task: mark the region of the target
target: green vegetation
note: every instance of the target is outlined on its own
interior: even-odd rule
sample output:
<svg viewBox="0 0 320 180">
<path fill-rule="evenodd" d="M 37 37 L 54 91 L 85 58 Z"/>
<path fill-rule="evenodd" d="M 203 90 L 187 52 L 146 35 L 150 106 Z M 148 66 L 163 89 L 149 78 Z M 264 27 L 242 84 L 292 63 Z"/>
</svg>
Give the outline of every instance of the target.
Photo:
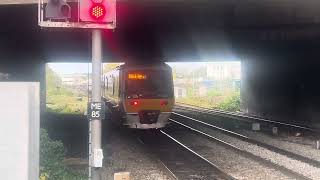
<svg viewBox="0 0 320 180">
<path fill-rule="evenodd" d="M 62 83 L 61 78 L 51 69 L 47 66 L 46 69 L 46 84 L 47 92 L 46 90 L 47 104 L 47 111 L 49 112 L 64 113 L 79 113 L 83 114 L 87 106 L 87 99 L 86 97 L 82 95 L 82 96 L 77 95 L 69 88 L 65 87 Z"/>
<path fill-rule="evenodd" d="M 229 111 L 240 111 L 240 94 L 241 93 L 237 92 L 235 93 L 230 97 L 229 97 L 218 105 L 217 108 L 222 110 Z"/>
<path fill-rule="evenodd" d="M 191 105 L 198 106 L 206 108 L 214 108 L 217 106 L 214 106 L 207 101 L 207 98 L 201 97 L 188 97 L 190 98 L 186 97 L 188 98 L 180 98 L 176 99 L 176 102 L 181 103 L 189 104 Z"/>
<path fill-rule="evenodd" d="M 187 92 L 186 97 L 182 98 L 177 98 L 176 101 L 182 103 L 198 106 L 207 108 L 218 109 L 228 111 L 240 111 L 240 90 L 236 90 L 225 89 L 221 90 L 211 89 L 208 90 L 205 96 L 200 97 L 202 96 L 197 95 L 196 90 L 191 87 L 189 87 L 188 89 L 187 87 Z"/>
<path fill-rule="evenodd" d="M 44 176 L 48 180 L 82 180 L 87 179 L 87 176 L 85 172 L 81 172 L 72 170 L 67 168 L 64 164 L 63 162 L 64 158 L 64 147 L 61 141 L 55 141 L 51 139 L 48 135 L 47 131 L 45 129 L 41 129 L 40 134 L 40 173 L 42 177 Z"/>
<path fill-rule="evenodd" d="M 208 62 L 206 63 L 186 63 L 188 64 L 180 63 L 181 64 L 175 63 L 171 64 L 174 80 L 176 91 L 176 102 L 184 103 L 197 106 L 214 109 L 218 109 L 228 111 L 240 111 L 240 95 L 241 77 L 240 79 L 241 71 L 241 62 Z"/>
</svg>

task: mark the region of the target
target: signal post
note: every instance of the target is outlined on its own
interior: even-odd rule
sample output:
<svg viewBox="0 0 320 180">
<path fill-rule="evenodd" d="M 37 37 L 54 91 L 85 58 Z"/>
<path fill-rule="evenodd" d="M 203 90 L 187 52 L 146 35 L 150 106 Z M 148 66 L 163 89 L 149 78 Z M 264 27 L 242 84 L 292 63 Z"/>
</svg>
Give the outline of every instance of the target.
<svg viewBox="0 0 320 180">
<path fill-rule="evenodd" d="M 102 167 L 103 155 L 103 151 L 101 147 L 101 115 L 103 114 L 100 107 L 99 115 L 98 113 L 93 114 L 92 111 L 89 118 L 89 138 L 90 136 L 89 145 L 89 150 L 92 152 L 89 152 L 89 179 L 96 180 L 100 180 L 99 168 Z M 102 41 L 101 34 L 102 34 L 101 30 L 96 29 L 92 31 L 92 102 L 96 102 L 101 103 L 101 74 L 102 52 Z"/>
<path fill-rule="evenodd" d="M 104 104 L 101 99 L 101 75 L 102 53 L 102 30 L 107 29 L 112 30 L 116 28 L 116 0 L 78 0 L 76 9 L 73 9 L 66 0 L 48 0 L 45 4 L 44 0 L 39 0 L 38 9 L 38 25 L 44 28 L 75 28 L 92 29 L 92 100 L 88 103 L 89 135 L 89 179 L 94 180 L 101 180 L 99 169 L 103 166 L 103 151 L 101 145 L 101 120 L 104 119 Z M 78 12 L 77 17 L 71 17 L 71 11 Z M 76 21 L 71 21 L 71 19 L 76 19 Z"/>
</svg>

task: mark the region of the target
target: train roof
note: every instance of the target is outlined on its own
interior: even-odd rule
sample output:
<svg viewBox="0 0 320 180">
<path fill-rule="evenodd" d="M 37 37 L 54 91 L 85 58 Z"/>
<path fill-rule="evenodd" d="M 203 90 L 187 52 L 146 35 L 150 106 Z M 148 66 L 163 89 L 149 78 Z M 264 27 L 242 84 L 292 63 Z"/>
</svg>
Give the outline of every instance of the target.
<svg viewBox="0 0 320 180">
<path fill-rule="evenodd" d="M 168 64 L 164 63 L 155 63 L 139 64 L 131 64 L 128 63 L 120 65 L 114 69 L 121 69 L 136 68 L 144 68 L 148 67 L 146 68 L 158 67 L 167 68 L 171 68 Z"/>
</svg>

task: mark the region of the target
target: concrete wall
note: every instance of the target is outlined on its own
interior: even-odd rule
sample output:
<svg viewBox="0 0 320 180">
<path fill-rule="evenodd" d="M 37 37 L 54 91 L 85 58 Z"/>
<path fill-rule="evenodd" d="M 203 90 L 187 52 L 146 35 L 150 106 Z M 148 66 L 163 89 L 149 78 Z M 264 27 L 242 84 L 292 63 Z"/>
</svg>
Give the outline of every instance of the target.
<svg viewBox="0 0 320 180">
<path fill-rule="evenodd" d="M 316 60 L 308 59 L 308 55 L 292 57 L 276 55 L 272 57 L 269 53 L 269 56 L 263 55 L 246 57 L 242 59 L 242 79 L 241 90 L 242 104 L 241 109 L 251 115 L 255 115 L 268 118 L 299 123 L 303 123 L 320 124 L 320 84 L 318 78 L 320 75 L 320 63 Z"/>
<path fill-rule="evenodd" d="M 37 62 L 36 58 L 27 58 L 29 57 L 21 58 L 9 58 L 7 59 L 2 57 L 1 59 L 0 57 L 0 73 L 8 74 L 9 75 L 8 79 L 0 79 L 0 81 L 24 82 L 39 82 L 40 84 L 40 100 L 41 112 L 44 112 L 46 103 L 46 92 L 45 67 L 45 63 L 40 61 L 39 59 Z"/>
<path fill-rule="evenodd" d="M 305 13 L 288 13 L 288 21 L 279 22 L 274 18 L 269 18 L 275 8 L 271 7 L 261 13 L 268 16 L 253 16 L 265 7 L 264 6 L 254 5 L 252 11 L 246 11 L 246 9 L 231 7 L 241 13 L 248 14 L 244 16 L 235 16 L 236 14 L 223 11 L 213 11 L 211 6 L 185 9 L 180 7 L 179 11 L 172 6 L 167 9 L 138 7 L 122 4 L 118 22 L 118 29 L 114 32 L 108 31 L 104 32 L 103 39 L 105 43 L 104 50 L 104 60 L 122 61 L 127 58 L 142 59 L 148 62 L 153 61 L 202 61 L 238 58 L 239 53 L 242 60 L 243 75 L 242 90 L 242 108 L 249 113 L 279 119 L 297 121 L 318 121 L 319 103 L 319 88 L 318 81 L 320 65 L 317 61 L 320 44 L 320 29 L 317 24 L 313 24 L 314 17 L 318 17 L 317 10 L 307 12 L 313 12 L 315 16 L 309 14 L 300 28 L 298 19 L 292 17 L 299 15 L 304 19 Z M 42 29 L 37 26 L 37 5 L 0 6 L 0 22 L 3 26 L 0 30 L 0 72 L 10 74 L 10 81 L 30 81 L 41 82 L 41 98 L 42 110 L 45 106 L 45 62 L 84 61 L 90 61 L 91 49 L 90 32 L 78 30 L 67 31 Z M 257 53 L 265 44 L 267 51 Z M 213 6 L 217 9 L 226 9 L 222 6 Z M 297 24 L 287 24 L 283 22 L 296 22 Z M 276 8 L 277 12 L 283 12 L 280 8 Z M 275 27 L 272 22 L 278 22 Z M 248 43 L 254 43 L 249 46 L 245 46 Z M 299 7 L 298 3 L 292 7 Z M 306 41 L 301 43 L 301 38 Z M 304 23 L 312 23 L 307 26 Z M 288 1 L 289 6 L 292 1 Z M 274 14 L 279 17 L 278 13 Z"/>
<path fill-rule="evenodd" d="M 0 176 L 2 180 L 10 180 L 14 179 L 25 180 L 32 180 L 39 179 L 39 154 L 40 122 L 39 99 L 40 101 L 39 92 L 39 83 L 14 83 L 2 82 L 0 85 L 0 111 L 1 117 L 0 136 L 2 137 L 0 143 Z"/>
</svg>

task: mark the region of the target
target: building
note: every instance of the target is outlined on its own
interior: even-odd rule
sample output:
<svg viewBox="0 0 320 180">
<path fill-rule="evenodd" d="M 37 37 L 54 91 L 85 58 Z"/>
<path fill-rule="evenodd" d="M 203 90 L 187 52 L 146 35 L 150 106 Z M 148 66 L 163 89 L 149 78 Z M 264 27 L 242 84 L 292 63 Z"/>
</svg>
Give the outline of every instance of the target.
<svg viewBox="0 0 320 180">
<path fill-rule="evenodd" d="M 241 63 L 239 62 L 211 62 L 207 64 L 207 78 L 210 79 L 218 81 L 221 80 L 240 80 L 241 78 Z"/>
<path fill-rule="evenodd" d="M 186 88 L 182 87 L 176 87 L 175 86 L 174 91 L 175 98 L 185 98 L 187 96 L 187 92 Z"/>
</svg>

